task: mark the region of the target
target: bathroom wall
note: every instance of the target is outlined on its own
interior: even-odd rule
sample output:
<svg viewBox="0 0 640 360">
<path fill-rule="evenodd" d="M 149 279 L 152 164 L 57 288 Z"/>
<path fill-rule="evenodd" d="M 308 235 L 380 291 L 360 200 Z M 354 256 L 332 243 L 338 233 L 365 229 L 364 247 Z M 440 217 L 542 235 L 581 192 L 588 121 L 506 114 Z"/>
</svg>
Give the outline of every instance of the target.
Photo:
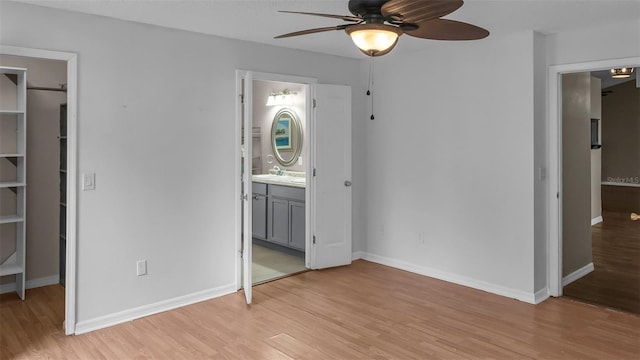
<svg viewBox="0 0 640 360">
<path fill-rule="evenodd" d="M 27 90 L 27 187 L 26 198 L 27 202 L 26 273 L 26 281 L 41 281 L 45 278 L 56 282 L 59 270 L 59 180 L 59 142 L 57 137 L 59 132 L 59 105 L 66 102 L 66 93 L 36 90 Z M 66 83 L 67 75 L 66 62 L 4 55 L 0 55 L 0 65 L 27 68 L 27 86 L 48 87 L 58 88 L 61 83 Z M 1 246 L 0 262 L 14 250 L 13 241 L 14 237 L 2 231 Z M 14 276 L 7 276 L 0 280 L 1 285 L 14 282 Z M 1 201 L 5 204 L 8 195 L 10 197 L 14 194 L 3 190 Z M 3 79 L 2 97 L 9 93 L 4 86 L 9 85 Z M 2 131 L 3 142 L 6 135 L 12 135 Z"/>
<path fill-rule="evenodd" d="M 254 127 L 260 126 L 261 136 L 261 146 L 260 153 L 262 165 L 262 173 L 266 173 L 275 166 L 285 169 L 295 171 L 305 171 L 308 157 L 307 148 L 308 138 L 306 112 L 306 86 L 300 84 L 281 82 L 276 82 L 255 80 L 253 85 L 254 89 L 253 107 L 254 123 Z M 289 167 L 285 167 L 278 163 L 274 156 L 271 144 L 271 128 L 273 119 L 277 112 L 286 107 L 293 110 L 300 120 L 302 127 L 303 139 L 302 150 L 299 161 L 295 164 Z M 270 93 L 284 90 L 285 89 L 298 93 L 293 98 L 293 104 L 289 106 L 266 106 L 267 97 Z M 254 149 L 254 156 L 258 153 Z"/>
</svg>

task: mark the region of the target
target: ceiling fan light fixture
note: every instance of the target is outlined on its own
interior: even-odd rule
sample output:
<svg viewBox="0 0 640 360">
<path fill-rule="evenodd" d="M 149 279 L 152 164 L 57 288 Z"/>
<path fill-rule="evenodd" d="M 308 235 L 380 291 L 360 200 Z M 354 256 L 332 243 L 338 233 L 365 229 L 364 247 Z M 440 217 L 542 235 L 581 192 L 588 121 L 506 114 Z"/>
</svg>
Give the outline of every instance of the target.
<svg viewBox="0 0 640 360">
<path fill-rule="evenodd" d="M 624 67 L 622 68 L 615 68 L 610 70 L 610 71 L 612 78 L 629 78 L 635 69 L 632 67 Z"/>
<path fill-rule="evenodd" d="M 370 56 L 377 56 L 386 54 L 396 46 L 399 37 L 404 32 L 400 28 L 395 26 L 382 24 L 362 24 L 347 27 L 345 30 L 359 49 L 366 54 Z"/>
</svg>

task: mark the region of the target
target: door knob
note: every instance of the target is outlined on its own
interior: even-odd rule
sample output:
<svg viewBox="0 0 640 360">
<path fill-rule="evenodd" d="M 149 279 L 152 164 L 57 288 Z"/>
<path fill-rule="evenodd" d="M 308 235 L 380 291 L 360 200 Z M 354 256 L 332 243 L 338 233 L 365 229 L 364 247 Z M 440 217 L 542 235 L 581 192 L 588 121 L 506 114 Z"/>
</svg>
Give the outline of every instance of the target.
<svg viewBox="0 0 640 360">
<path fill-rule="evenodd" d="M 344 184 L 347 188 L 348 187 L 352 186 L 352 182 L 347 180 L 345 180 Z"/>
</svg>

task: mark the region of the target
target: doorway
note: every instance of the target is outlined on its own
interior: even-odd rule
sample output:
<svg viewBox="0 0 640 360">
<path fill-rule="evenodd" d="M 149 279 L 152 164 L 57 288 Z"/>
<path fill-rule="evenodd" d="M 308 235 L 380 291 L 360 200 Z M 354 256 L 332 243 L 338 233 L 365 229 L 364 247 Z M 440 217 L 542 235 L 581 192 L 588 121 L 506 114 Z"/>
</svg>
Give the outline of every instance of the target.
<svg viewBox="0 0 640 360">
<path fill-rule="evenodd" d="M 243 288 L 248 305 L 252 300 L 253 240 L 264 241 L 261 245 L 279 245 L 281 249 L 304 251 L 304 270 L 351 264 L 352 251 L 351 232 L 351 92 L 350 86 L 317 84 L 315 79 L 238 70 L 236 86 L 238 97 L 236 112 L 236 160 L 236 192 L 238 200 L 236 209 L 237 289 Z M 258 108 L 270 107 L 273 103 L 280 106 L 266 111 L 264 131 L 254 116 L 254 103 L 259 103 Z M 304 95 L 299 99 L 305 110 L 293 110 L 296 100 L 286 99 L 293 92 Z M 260 152 L 254 151 L 254 138 L 266 139 L 265 144 L 260 141 Z M 254 86 L 258 89 L 262 86 L 266 89 L 258 99 Z M 280 88 L 284 85 L 298 90 Z"/>
<path fill-rule="evenodd" d="M 307 219 L 305 215 L 307 199 L 306 195 L 308 148 L 309 131 L 307 124 L 307 95 L 309 91 L 309 85 L 298 83 L 253 79 L 253 90 L 251 138 L 251 147 L 245 146 L 244 155 L 251 159 L 252 236 L 252 284 L 256 285 L 302 272 L 308 270 L 305 261 Z"/>
<path fill-rule="evenodd" d="M 64 258 L 64 274 L 55 269 L 56 275 L 39 279 L 31 283 L 27 282 L 27 288 L 54 284 L 62 280 L 65 286 L 64 324 L 65 334 L 69 335 L 75 333 L 76 316 L 76 267 L 76 204 L 77 194 L 76 190 L 77 128 L 77 55 L 72 53 L 7 46 L 0 46 L 0 54 L 6 58 L 22 57 L 26 62 L 35 61 L 57 63 L 61 64 L 66 73 L 60 82 L 66 84 L 64 90 L 59 83 L 39 87 L 42 83 L 30 82 L 39 78 L 34 68 L 31 73 L 27 68 L 27 87 L 35 87 L 28 90 L 27 99 L 31 96 L 50 97 L 52 93 L 57 93 L 59 103 L 55 104 L 54 108 L 46 111 L 56 120 L 51 139 L 55 148 L 54 154 L 58 153 L 63 142 L 67 143 L 63 155 L 50 161 L 55 168 L 51 171 L 57 189 L 61 180 L 64 184 L 64 188 L 54 192 L 54 209 L 47 214 L 49 219 L 53 219 L 55 231 L 50 236 L 54 244 L 58 245 L 61 238 L 66 239 L 65 248 L 62 254 L 58 252 L 49 252 L 47 256 L 59 261 L 59 256 Z M 61 129 L 59 122 L 62 111 L 60 104 L 66 104 L 64 116 L 66 125 L 66 137 L 60 134 Z M 64 225 L 62 230 L 57 229 L 59 225 Z M 30 248 L 27 243 L 27 257 Z M 37 171 L 45 167 L 38 166 Z M 59 165 L 65 165 L 64 170 Z M 49 123 L 44 125 L 49 126 L 53 124 Z M 65 176 L 61 178 L 63 172 Z"/>
<path fill-rule="evenodd" d="M 580 151 L 591 157 L 581 161 L 574 157 L 570 162 L 575 165 L 582 162 L 584 166 L 590 166 L 591 180 L 590 188 L 582 198 L 587 201 L 590 189 L 591 206 L 585 204 L 577 211 L 568 211 L 569 206 L 575 208 L 577 196 L 567 198 L 567 194 L 580 188 L 580 177 L 574 178 L 576 174 L 570 171 L 565 171 L 564 181 L 567 189 L 564 193 L 564 240 L 563 263 L 573 260 L 582 251 L 575 241 L 576 234 L 580 233 L 579 228 L 584 228 L 585 248 L 588 252 L 589 260 L 585 260 L 588 269 L 577 269 L 570 275 L 563 278 L 563 295 L 582 301 L 640 314 L 640 223 L 633 221 L 630 215 L 640 210 L 640 110 L 640 87 L 636 83 L 635 75 L 619 79 L 612 78 L 609 70 L 567 74 L 562 77 L 584 78 L 591 88 L 590 101 L 591 112 L 590 147 L 587 151 L 581 147 L 576 148 L 564 140 L 581 132 L 574 126 L 563 134 L 563 153 Z M 575 99 L 580 90 L 568 91 L 563 85 L 563 99 L 567 95 Z M 586 212 L 578 229 L 574 223 L 581 209 Z M 563 118 L 565 131 L 571 119 Z M 585 134 L 589 131 L 584 124 L 580 126 Z M 574 245 L 567 247 L 567 240 Z"/>
<path fill-rule="evenodd" d="M 564 179 L 563 168 L 563 124 L 562 120 L 563 108 L 562 100 L 563 74 L 597 71 L 626 66 L 640 64 L 640 58 L 625 58 L 585 63 L 553 66 L 549 67 L 549 142 L 549 170 L 550 188 L 548 205 L 549 223 L 549 256 L 548 260 L 549 272 L 549 288 L 551 296 L 563 296 L 563 286 L 590 273 L 594 269 L 587 264 L 568 274 L 563 271 L 564 243 L 563 234 L 564 226 L 563 215 L 565 196 L 567 186 L 563 186 Z M 588 217 L 586 226 L 590 227 L 592 218 Z M 589 146 L 589 134 L 587 130 L 587 146 Z M 589 241 L 591 241 L 591 235 L 589 230 Z M 588 125 L 591 119 L 586 118 Z"/>
</svg>

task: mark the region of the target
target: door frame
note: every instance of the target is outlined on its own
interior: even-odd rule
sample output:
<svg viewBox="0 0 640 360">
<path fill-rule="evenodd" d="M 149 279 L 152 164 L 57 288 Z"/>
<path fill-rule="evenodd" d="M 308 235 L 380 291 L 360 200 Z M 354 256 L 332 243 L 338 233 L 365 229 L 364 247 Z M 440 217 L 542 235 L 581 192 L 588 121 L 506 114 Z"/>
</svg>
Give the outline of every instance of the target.
<svg viewBox="0 0 640 360">
<path fill-rule="evenodd" d="M 77 54 L 73 53 L 4 45 L 0 45 L 0 54 L 54 60 L 67 61 L 67 208 L 66 218 L 67 222 L 66 245 L 65 305 L 65 319 L 64 326 L 66 335 L 74 334 L 76 326 L 76 308 L 77 294 L 76 290 L 77 238 L 77 132 Z"/>
<path fill-rule="evenodd" d="M 563 291 L 562 280 L 562 244 L 562 181 L 563 177 L 562 170 L 562 81 L 561 74 L 596 71 L 631 65 L 640 66 L 640 57 L 630 57 L 569 64 L 565 64 L 549 66 L 548 75 L 548 105 L 549 112 L 547 126 L 548 149 L 549 189 L 547 202 L 548 218 L 548 255 L 547 259 L 548 275 L 548 286 L 550 295 L 556 297 L 562 296 Z"/>
<path fill-rule="evenodd" d="M 241 270 L 242 266 L 241 254 L 242 250 L 242 236 L 241 232 L 242 226 L 242 179 L 241 170 L 242 157 L 241 148 L 242 124 L 244 120 L 242 116 L 243 104 L 243 80 L 248 72 L 252 72 L 252 80 L 297 83 L 307 86 L 306 97 L 305 126 L 308 134 L 313 134 L 314 118 L 313 99 L 314 87 L 317 82 L 316 78 L 238 69 L 236 73 L 236 106 L 235 129 L 235 194 L 235 244 L 235 268 L 236 290 L 242 288 Z M 312 265 L 311 253 L 313 249 L 311 245 L 311 233 L 314 226 L 313 221 L 313 202 L 311 194 L 313 194 L 313 182 L 308 175 L 305 193 L 305 220 L 306 224 L 305 231 L 305 266 L 310 269 Z M 307 174 L 312 174 L 314 141 L 313 136 L 307 136 L 305 140 L 307 145 L 307 150 L 305 170 Z M 246 157 L 253 154 L 245 154 Z"/>
</svg>

